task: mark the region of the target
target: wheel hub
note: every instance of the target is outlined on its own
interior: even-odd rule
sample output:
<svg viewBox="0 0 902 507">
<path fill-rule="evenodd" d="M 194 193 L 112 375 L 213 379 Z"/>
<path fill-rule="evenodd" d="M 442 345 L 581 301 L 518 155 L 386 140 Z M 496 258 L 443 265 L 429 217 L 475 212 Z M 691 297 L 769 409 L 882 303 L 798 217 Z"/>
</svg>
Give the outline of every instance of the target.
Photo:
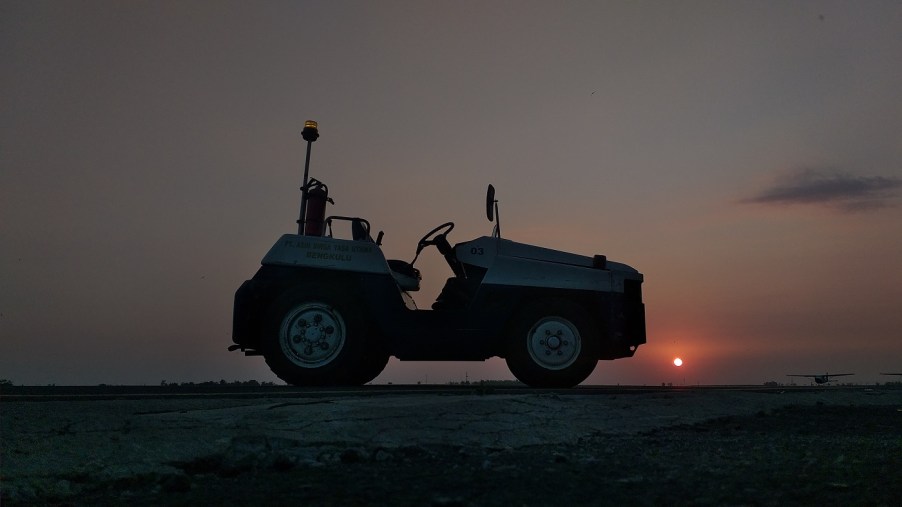
<svg viewBox="0 0 902 507">
<path fill-rule="evenodd" d="M 299 366 L 310 368 L 321 367 L 331 362 L 343 348 L 346 337 L 345 323 L 336 309 L 327 305 L 319 303 L 308 303 L 299 306 L 288 312 L 283 320 L 279 336 L 281 347 L 287 358 Z"/>
<path fill-rule="evenodd" d="M 566 319 L 554 316 L 544 318 L 537 322 L 530 330 L 527 337 L 527 346 L 529 354 L 535 363 L 544 368 L 552 370 L 558 370 L 566 368 L 575 362 L 579 355 L 581 348 L 579 332 L 573 323 Z"/>
</svg>

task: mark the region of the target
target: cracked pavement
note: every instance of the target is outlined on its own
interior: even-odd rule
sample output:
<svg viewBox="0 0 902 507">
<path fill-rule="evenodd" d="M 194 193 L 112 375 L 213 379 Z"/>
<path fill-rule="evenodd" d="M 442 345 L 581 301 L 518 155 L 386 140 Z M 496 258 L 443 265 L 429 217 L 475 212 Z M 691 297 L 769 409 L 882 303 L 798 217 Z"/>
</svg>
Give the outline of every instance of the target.
<svg viewBox="0 0 902 507">
<path fill-rule="evenodd" d="M 338 455 L 352 448 L 367 455 L 433 446 L 492 449 L 516 449 L 534 445 L 573 444 L 593 435 L 633 434 L 727 416 L 756 414 L 788 406 L 893 404 L 902 405 L 902 391 L 871 392 L 865 389 L 772 392 L 681 390 L 619 394 L 544 393 L 488 394 L 419 394 L 359 395 L 309 398 L 209 399 L 165 399 L 70 401 L 4 401 L 0 406 L 0 427 L 2 438 L 2 487 L 6 496 L 17 491 L 65 492 L 72 482 L 113 480 L 145 474 L 180 474 L 185 465 L 215 455 L 237 463 L 243 460 L 288 459 L 294 464 L 317 465 L 324 453 Z"/>
</svg>

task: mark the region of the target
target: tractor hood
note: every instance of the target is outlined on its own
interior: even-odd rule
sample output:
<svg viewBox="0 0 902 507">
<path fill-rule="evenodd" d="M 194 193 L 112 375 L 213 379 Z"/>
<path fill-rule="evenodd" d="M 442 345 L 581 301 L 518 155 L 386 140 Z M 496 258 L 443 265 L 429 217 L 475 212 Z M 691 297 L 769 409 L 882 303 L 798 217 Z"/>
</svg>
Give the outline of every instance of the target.
<svg viewBox="0 0 902 507">
<path fill-rule="evenodd" d="M 500 239 L 500 253 L 506 256 L 525 259 L 571 265 L 585 267 L 594 267 L 594 258 L 587 256 L 559 251 L 542 247 Z M 638 273 L 637 270 L 628 265 L 607 260 L 606 265 L 608 270 Z"/>
<path fill-rule="evenodd" d="M 502 257 L 521 260 L 543 262 L 587 268 L 597 268 L 594 257 L 565 252 L 494 237 L 483 236 L 474 240 L 459 244 L 456 248 L 457 257 L 464 262 L 488 268 L 496 257 Z M 642 276 L 637 270 L 628 265 L 607 260 L 605 264 L 605 270 L 631 274 L 630 278 L 642 280 Z"/>
</svg>

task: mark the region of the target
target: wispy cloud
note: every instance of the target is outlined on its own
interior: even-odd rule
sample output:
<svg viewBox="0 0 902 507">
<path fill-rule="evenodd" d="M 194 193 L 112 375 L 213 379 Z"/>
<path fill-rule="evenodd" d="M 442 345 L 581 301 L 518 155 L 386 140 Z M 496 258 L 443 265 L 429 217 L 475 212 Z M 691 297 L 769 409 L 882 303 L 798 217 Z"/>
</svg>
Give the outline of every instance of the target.
<svg viewBox="0 0 902 507">
<path fill-rule="evenodd" d="M 845 212 L 869 211 L 887 206 L 892 198 L 897 196 L 902 185 L 902 179 L 882 176 L 861 176 L 839 171 L 833 171 L 821 169 L 805 169 L 779 178 L 771 185 L 743 201 L 747 203 L 770 204 L 806 204 L 826 206 L 838 209 Z"/>
</svg>

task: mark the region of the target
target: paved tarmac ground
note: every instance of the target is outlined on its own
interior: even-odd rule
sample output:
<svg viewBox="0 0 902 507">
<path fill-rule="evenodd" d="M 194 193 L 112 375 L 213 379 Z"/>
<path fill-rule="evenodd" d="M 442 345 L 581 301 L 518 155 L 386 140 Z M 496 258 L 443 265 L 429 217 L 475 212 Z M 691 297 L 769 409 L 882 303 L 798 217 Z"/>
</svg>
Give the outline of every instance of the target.
<svg viewBox="0 0 902 507">
<path fill-rule="evenodd" d="M 636 389 L 614 388 L 537 391 L 526 389 L 406 389 L 397 385 L 394 389 L 363 389 L 355 391 L 284 391 L 206 395 L 54 394 L 7 390 L 0 394 L 0 436 L 2 443 L 0 490 L 3 504 L 145 505 L 206 503 L 220 505 L 603 505 L 607 504 L 748 505 L 898 505 L 902 494 L 902 388 L 829 387 L 812 389 Z"/>
</svg>

